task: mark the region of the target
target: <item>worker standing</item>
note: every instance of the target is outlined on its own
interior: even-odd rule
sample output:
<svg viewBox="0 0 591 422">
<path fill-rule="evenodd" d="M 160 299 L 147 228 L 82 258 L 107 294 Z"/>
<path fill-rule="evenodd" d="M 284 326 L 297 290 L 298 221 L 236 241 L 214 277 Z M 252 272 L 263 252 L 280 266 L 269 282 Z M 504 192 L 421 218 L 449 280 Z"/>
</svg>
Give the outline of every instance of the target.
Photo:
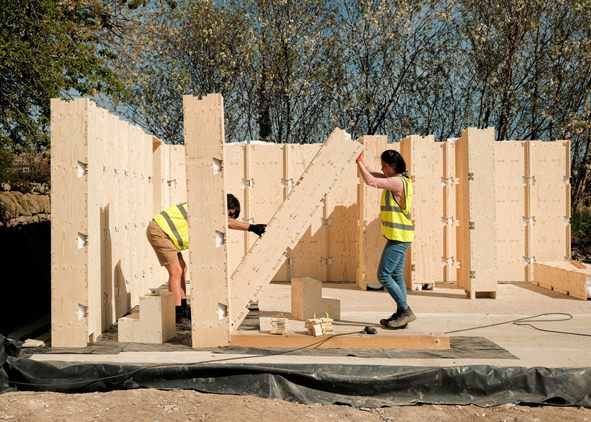
<svg viewBox="0 0 591 422">
<path fill-rule="evenodd" d="M 412 183 L 406 171 L 406 164 L 400 153 L 394 150 L 385 150 L 381 156 L 381 168 L 383 173 L 375 172 L 368 166 L 361 154 L 356 160 L 359 169 L 366 184 L 376 188 L 383 189 L 380 206 L 380 212 L 382 233 L 387 239 L 380 261 L 377 272 L 378 280 L 385 288 L 394 300 L 397 306 L 396 311 L 387 319 L 380 320 L 381 325 L 391 328 L 406 328 L 408 323 L 417 319 L 407 303 L 407 292 L 403 273 L 407 250 L 415 236 L 415 230 L 411 220 L 411 208 L 413 192 Z"/>
<path fill-rule="evenodd" d="M 191 323 L 191 308 L 187 305 L 186 294 L 186 278 L 187 266 L 180 251 L 187 249 L 189 245 L 187 213 L 187 202 L 168 208 L 153 218 L 147 228 L 146 235 L 156 254 L 160 265 L 165 267 L 169 274 L 168 285 L 169 292 L 175 292 L 176 318 L 176 323 L 183 324 Z M 228 193 L 227 198 L 228 220 L 228 229 L 249 231 L 261 236 L 266 230 L 266 224 L 250 224 L 241 222 L 237 220 L 240 213 L 240 203 L 234 195 Z"/>
</svg>

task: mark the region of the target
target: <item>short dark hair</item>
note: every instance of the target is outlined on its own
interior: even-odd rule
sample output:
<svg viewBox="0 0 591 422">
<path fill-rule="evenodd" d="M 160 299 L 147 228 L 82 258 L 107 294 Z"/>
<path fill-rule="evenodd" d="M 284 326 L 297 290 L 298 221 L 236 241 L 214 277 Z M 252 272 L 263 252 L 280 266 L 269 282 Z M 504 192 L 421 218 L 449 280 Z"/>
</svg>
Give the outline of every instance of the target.
<svg viewBox="0 0 591 422">
<path fill-rule="evenodd" d="M 406 172 L 406 165 L 405 161 L 402 156 L 398 151 L 394 150 L 387 150 L 382 153 L 381 158 L 382 160 L 395 169 L 396 173 L 399 174 Z"/>
<path fill-rule="evenodd" d="M 234 210 L 235 212 L 228 215 L 232 218 L 236 219 L 239 217 L 241 209 L 239 200 L 233 195 L 231 194 L 227 194 L 227 206 L 228 210 Z"/>
</svg>

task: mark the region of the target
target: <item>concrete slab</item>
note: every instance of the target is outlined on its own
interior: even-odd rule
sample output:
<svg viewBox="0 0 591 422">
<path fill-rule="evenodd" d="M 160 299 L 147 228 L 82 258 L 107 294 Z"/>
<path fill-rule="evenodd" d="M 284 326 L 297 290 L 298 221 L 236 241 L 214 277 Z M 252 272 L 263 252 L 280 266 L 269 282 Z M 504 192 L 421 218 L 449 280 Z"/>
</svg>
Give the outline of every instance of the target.
<svg viewBox="0 0 591 422">
<path fill-rule="evenodd" d="M 479 365 L 534 367 L 559 367 L 574 368 L 591 366 L 591 300 L 583 301 L 527 284 L 499 284 L 497 299 L 483 299 L 471 300 L 466 297 L 463 290 L 438 285 L 431 291 L 409 292 L 408 302 L 418 319 L 404 332 L 411 333 L 447 333 L 451 336 L 477 336 L 486 338 L 513 354 L 518 359 L 424 359 L 383 359 L 336 356 L 295 356 L 284 354 L 276 356 L 222 355 L 187 348 L 187 352 L 125 352 L 115 355 L 39 354 L 31 356 L 34 360 L 49 361 L 142 364 L 183 364 L 203 362 L 241 363 L 338 364 L 360 365 L 417 366 L 454 366 Z M 334 322 L 336 333 L 346 331 L 360 331 L 366 326 L 378 326 L 380 318 L 388 317 L 394 310 L 394 302 L 385 291 L 359 291 L 354 284 L 336 284 L 324 283 L 323 294 L 341 300 L 341 319 Z M 270 330 L 270 319 L 281 313 L 290 318 L 290 328 L 296 330 L 305 324 L 290 317 L 290 285 L 286 283 L 273 283 L 265 289 L 259 300 L 262 330 Z M 563 314 L 540 317 L 530 325 L 552 332 L 539 331 L 529 326 L 515 325 L 511 321 L 546 313 Z M 572 336 L 566 332 L 581 334 Z"/>
</svg>

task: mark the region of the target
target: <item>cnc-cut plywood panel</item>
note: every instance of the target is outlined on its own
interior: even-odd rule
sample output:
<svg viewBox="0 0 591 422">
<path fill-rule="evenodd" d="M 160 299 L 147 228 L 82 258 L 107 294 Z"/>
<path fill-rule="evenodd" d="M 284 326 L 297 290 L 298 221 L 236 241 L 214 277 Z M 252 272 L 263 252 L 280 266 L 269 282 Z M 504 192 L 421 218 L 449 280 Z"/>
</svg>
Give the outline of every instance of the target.
<svg viewBox="0 0 591 422">
<path fill-rule="evenodd" d="M 312 221 L 315 214 L 322 205 L 322 198 L 337 185 L 345 169 L 350 165 L 354 165 L 354 160 L 361 150 L 363 146 L 350 138 L 343 130 L 336 129 L 329 138 L 270 222 L 266 232 L 254 245 L 231 278 L 232 316 L 234 330 L 239 326 L 248 312 L 247 306 L 251 302 L 256 301 L 261 290 L 269 283 L 284 260 L 286 248 L 295 246 Z"/>
<path fill-rule="evenodd" d="M 526 175 L 526 148 L 527 142 L 523 141 L 515 142 L 495 142 L 495 158 L 496 210 L 497 216 L 501 216 L 497 225 L 497 253 L 498 281 L 522 281 L 527 280 L 524 259 L 526 255 L 526 238 L 525 227 L 526 203 L 525 193 L 527 180 Z"/>
</svg>

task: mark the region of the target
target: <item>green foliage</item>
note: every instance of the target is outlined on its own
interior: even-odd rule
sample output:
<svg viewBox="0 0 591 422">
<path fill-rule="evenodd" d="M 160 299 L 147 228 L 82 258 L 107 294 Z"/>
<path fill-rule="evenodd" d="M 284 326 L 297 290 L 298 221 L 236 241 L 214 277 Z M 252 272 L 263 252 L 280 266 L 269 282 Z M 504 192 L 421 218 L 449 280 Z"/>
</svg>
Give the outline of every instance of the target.
<svg viewBox="0 0 591 422">
<path fill-rule="evenodd" d="M 124 86 L 120 83 L 116 74 L 106 66 L 106 60 L 115 58 L 101 43 L 101 34 L 115 30 L 117 21 L 114 6 L 118 3 L 98 0 L 80 1 L 34 0 L 0 0 L 0 111 L 0 145 L 9 146 L 16 151 L 23 149 L 35 149 L 49 145 L 50 99 L 54 97 L 67 97 L 74 90 L 84 96 L 91 96 L 101 92 L 112 95 L 124 93 Z"/>
<path fill-rule="evenodd" d="M 587 236 L 591 236 L 591 209 L 585 208 L 579 211 L 574 211 L 571 216 L 570 223 L 571 221 L 571 233 L 573 237 Z"/>
<path fill-rule="evenodd" d="M 0 148 L 0 183 L 8 182 L 11 178 L 13 171 L 13 167 L 12 154 L 7 150 L 3 148 Z"/>
</svg>

